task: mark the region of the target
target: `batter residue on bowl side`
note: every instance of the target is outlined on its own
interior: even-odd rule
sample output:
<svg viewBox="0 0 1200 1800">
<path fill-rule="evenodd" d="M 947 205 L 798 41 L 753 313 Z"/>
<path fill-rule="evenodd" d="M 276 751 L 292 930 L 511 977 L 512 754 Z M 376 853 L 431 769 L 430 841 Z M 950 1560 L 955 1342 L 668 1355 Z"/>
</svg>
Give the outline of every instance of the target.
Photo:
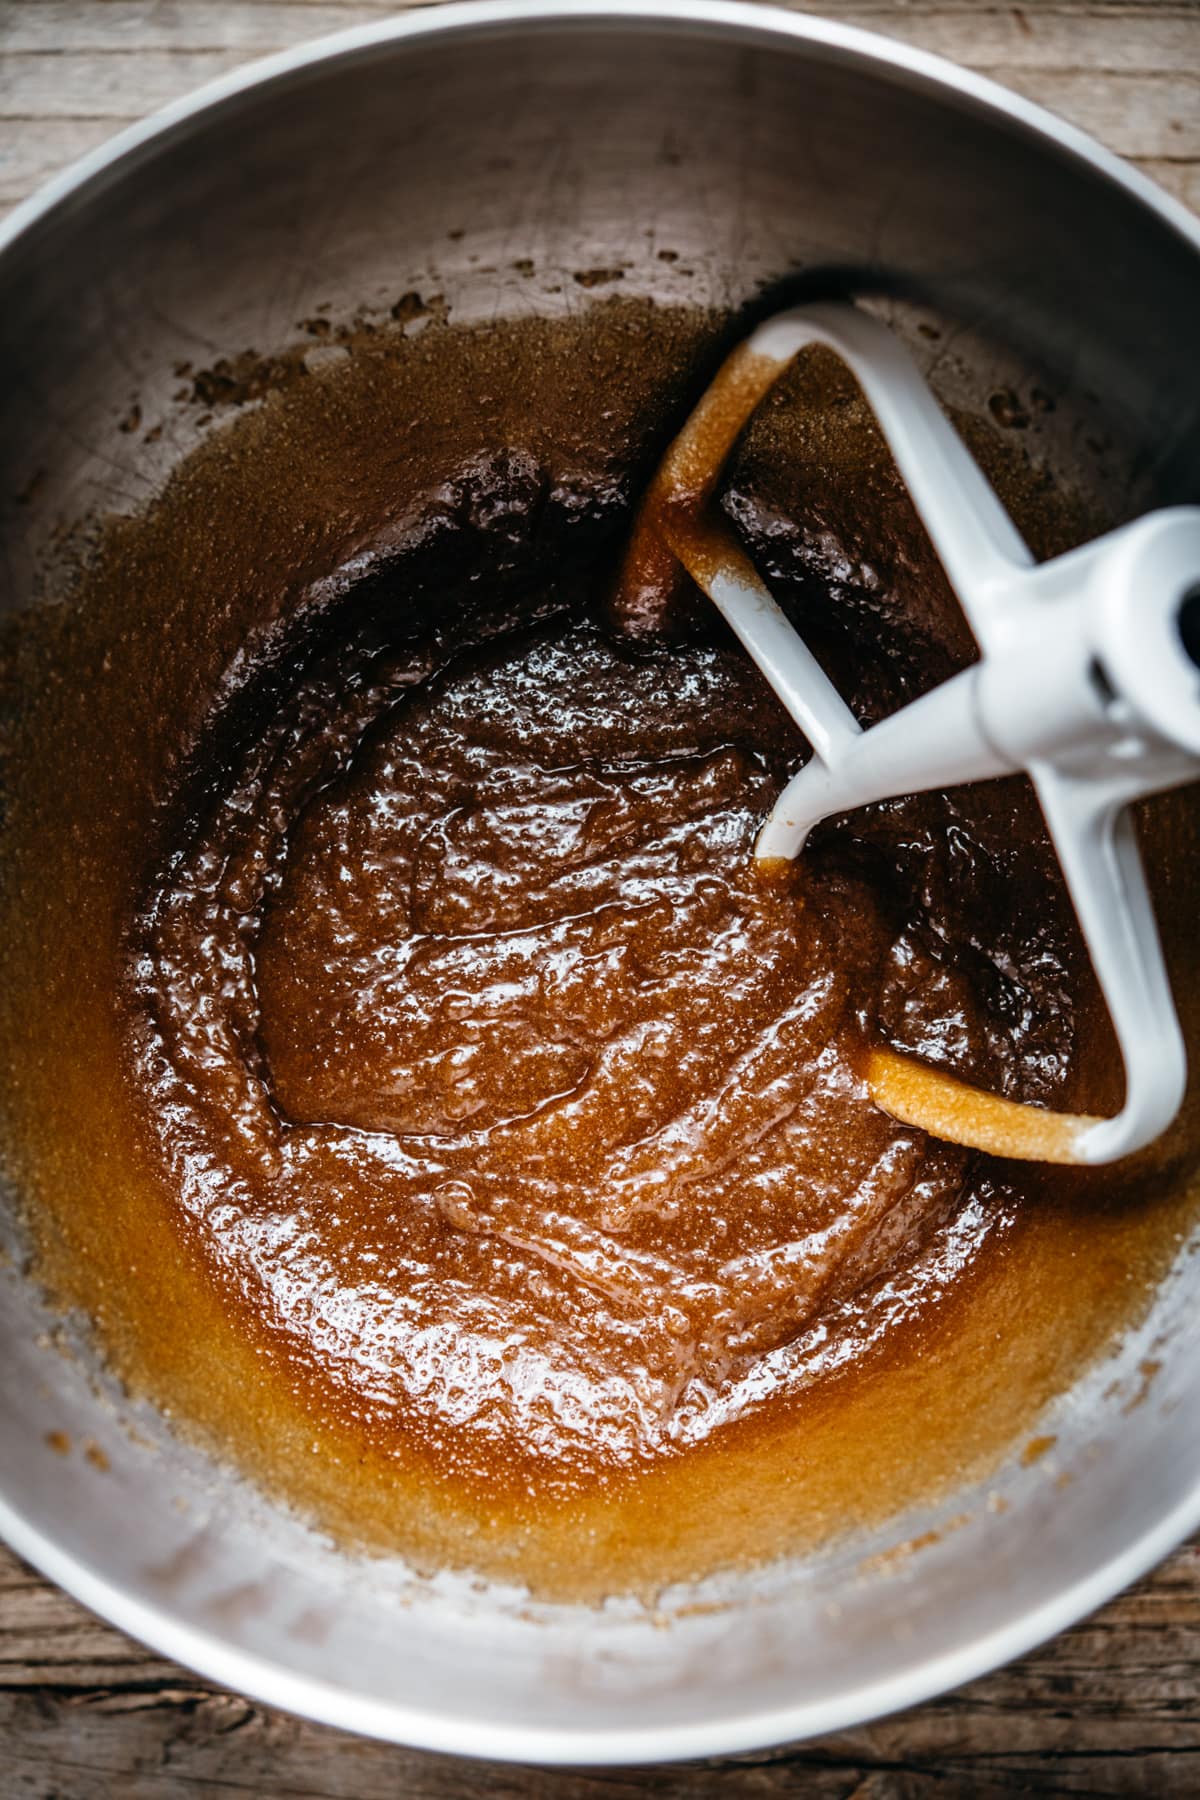
<svg viewBox="0 0 1200 1800">
<path fill-rule="evenodd" d="M 719 327 L 705 316 L 607 304 L 582 320 L 362 340 L 343 367 L 289 385 L 196 452 L 145 516 L 108 526 L 72 605 L 27 620 L 12 649 L 25 697 L 11 739 L 3 1034 L 14 1094 L 6 1136 L 53 1287 L 90 1310 L 119 1369 L 266 1481 L 357 1542 L 524 1577 L 545 1592 L 595 1594 L 807 1545 L 976 1473 L 1136 1314 L 1177 1237 L 1195 1156 L 1184 1130 L 1134 1168 L 1089 1176 L 990 1162 L 905 1128 L 870 1105 L 860 1065 L 875 1037 L 1014 1097 L 1105 1111 L 1120 1097 L 1113 1048 L 1034 800 L 1017 780 L 882 806 L 824 826 L 796 867 L 763 879 L 751 859 L 757 825 L 806 746 L 698 595 L 652 640 L 626 631 L 611 589 L 638 484 L 715 356 Z M 859 397 L 831 358 L 807 357 L 747 434 L 722 501 L 742 540 L 864 718 L 876 718 L 962 665 L 972 645 Z M 992 445 L 993 470 L 1038 549 L 1062 548 L 1080 522 L 1042 480 Z M 1173 834 L 1193 830 L 1187 799 L 1170 800 Z"/>
</svg>

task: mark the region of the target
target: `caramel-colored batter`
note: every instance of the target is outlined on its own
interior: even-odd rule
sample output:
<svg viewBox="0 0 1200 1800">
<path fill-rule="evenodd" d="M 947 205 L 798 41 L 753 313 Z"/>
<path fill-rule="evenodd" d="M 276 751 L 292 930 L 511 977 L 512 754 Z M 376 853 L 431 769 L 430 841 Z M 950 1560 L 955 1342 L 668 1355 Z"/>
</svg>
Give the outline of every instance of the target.
<svg viewBox="0 0 1200 1800">
<path fill-rule="evenodd" d="M 880 1042 L 1015 1099 L 1109 1110 L 1120 1092 L 1112 1045 L 1034 802 L 1017 780 L 877 807 L 822 828 L 796 867 L 764 878 L 751 856 L 760 818 L 806 749 L 761 680 L 695 594 L 656 633 L 608 604 L 637 486 L 713 342 L 710 322 L 624 307 L 578 323 L 357 345 L 347 370 L 290 388 L 196 459 L 146 518 L 111 528 L 74 611 L 26 641 L 24 669 L 59 671 L 14 736 L 14 959 L 3 1025 L 15 1079 L 9 1146 L 56 1290 L 89 1306 L 119 1367 L 270 1483 L 357 1540 L 521 1575 L 548 1591 L 595 1593 L 789 1548 L 883 1513 L 987 1465 L 1141 1306 L 1186 1217 L 1195 1151 L 1186 1129 L 1131 1169 L 1088 1176 L 998 1163 L 925 1137 L 870 1103 L 864 1058 Z M 957 667 L 972 648 L 875 434 L 843 373 L 817 356 L 793 373 L 789 402 L 752 427 L 723 497 L 727 517 L 865 719 L 879 715 Z M 1053 549 L 1079 527 L 1071 510 L 999 456 L 1027 531 Z M 1192 828 L 1185 801 L 1170 801 L 1176 842 Z M 389 447 L 386 419 L 410 419 L 405 445 Z"/>
</svg>

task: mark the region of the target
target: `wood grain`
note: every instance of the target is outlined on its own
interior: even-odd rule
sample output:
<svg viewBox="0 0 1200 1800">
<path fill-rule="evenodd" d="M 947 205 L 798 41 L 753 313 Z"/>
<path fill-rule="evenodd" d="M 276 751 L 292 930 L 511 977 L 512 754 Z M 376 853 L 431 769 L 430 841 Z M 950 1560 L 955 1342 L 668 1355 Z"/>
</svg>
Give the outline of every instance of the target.
<svg viewBox="0 0 1200 1800">
<path fill-rule="evenodd" d="M 798 1748 L 716 1763 L 659 1769 L 561 1772 L 514 1769 L 421 1754 L 344 1736 L 226 1693 L 162 1660 L 89 1614 L 0 1549 L 0 1800 L 176 1800 L 180 1797 L 304 1796 L 306 1800 L 449 1800 L 485 1793 L 497 1800 L 717 1800 L 809 1796 L 824 1800 L 995 1800 L 1016 1795 L 1200 1796 L 1200 1545 L 1192 1544 L 1111 1606 L 1031 1657 L 910 1713 Z M 385 0 L 0 0 L 0 212 L 123 125 L 245 60 L 399 9 Z M 1053 0 L 1052 4 L 997 5 L 988 0 L 825 0 L 817 10 L 962 61 L 1048 105 L 1131 159 L 1178 196 L 1200 210 L 1200 5 L 1189 0 Z"/>
<path fill-rule="evenodd" d="M 296 1795 L 311 1800 L 451 1800 L 484 1793 L 499 1800 L 714 1800 L 734 1795 L 774 1800 L 800 1795 L 832 1800 L 995 1800 L 1016 1795 L 1195 1796 L 1200 1790 L 1200 1547 L 1189 1546 L 1122 1599 L 1027 1659 L 907 1714 L 799 1747 L 714 1763 L 651 1769 L 563 1772 L 522 1770 L 417 1753 L 346 1737 L 222 1691 L 156 1658 L 0 1553 L 0 1794 L 62 1800 L 164 1800 L 180 1796 Z"/>
<path fill-rule="evenodd" d="M 199 0 L 9 0 L 0 6 L 0 208 L 16 203 L 53 172 L 127 123 L 245 61 L 346 26 L 378 19 L 399 8 L 383 0 L 246 0 L 216 5 Z M 828 0 L 815 9 L 852 25 L 874 29 L 969 65 L 1053 108 L 1141 166 L 1181 198 L 1200 205 L 1200 7 L 1192 0 L 1058 0 L 1051 4 L 1005 6 L 977 0 Z"/>
</svg>

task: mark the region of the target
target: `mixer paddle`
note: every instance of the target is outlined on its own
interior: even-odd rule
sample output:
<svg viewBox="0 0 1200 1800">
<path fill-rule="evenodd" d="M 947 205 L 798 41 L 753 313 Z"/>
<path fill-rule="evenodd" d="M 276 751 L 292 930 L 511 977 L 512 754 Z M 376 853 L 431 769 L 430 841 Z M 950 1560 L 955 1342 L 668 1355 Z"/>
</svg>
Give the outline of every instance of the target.
<svg viewBox="0 0 1200 1800">
<path fill-rule="evenodd" d="M 1024 771 L 1033 782 L 1116 1034 L 1125 1069 L 1125 1103 L 1113 1118 L 1061 1113 L 991 1094 L 885 1046 L 871 1048 L 865 1071 L 873 1101 L 893 1116 L 939 1137 L 1010 1158 L 1095 1165 L 1123 1157 L 1160 1135 L 1178 1112 L 1186 1082 L 1186 1057 L 1129 809 L 1132 800 L 1200 778 L 1200 507 L 1160 510 L 1040 566 L 897 338 L 875 318 L 849 304 L 824 303 L 784 312 L 761 325 L 729 356 L 663 459 L 643 501 L 622 575 L 621 599 L 635 614 L 672 587 L 680 565 L 714 602 L 811 744 L 813 756 L 782 791 L 760 834 L 755 854 L 763 861 L 795 858 L 817 821 L 879 800 Z M 711 504 L 727 456 L 757 405 L 798 353 L 822 344 L 845 361 L 864 392 L 979 645 L 982 659 L 878 724 L 864 731 Z"/>
</svg>

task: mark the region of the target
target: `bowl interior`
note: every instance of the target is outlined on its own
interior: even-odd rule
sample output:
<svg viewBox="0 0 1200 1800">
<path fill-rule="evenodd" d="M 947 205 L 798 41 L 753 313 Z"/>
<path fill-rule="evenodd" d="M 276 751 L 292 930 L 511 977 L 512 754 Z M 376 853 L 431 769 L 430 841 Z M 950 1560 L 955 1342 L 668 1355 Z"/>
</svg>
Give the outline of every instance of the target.
<svg viewBox="0 0 1200 1800">
<path fill-rule="evenodd" d="M 1191 376 L 1200 299 L 1200 244 L 1103 159 L 920 57 L 809 21 L 719 5 L 637 10 L 484 6 L 449 9 L 352 34 L 186 106 L 17 222 L 0 247 L 0 390 L 10 396 L 10 427 L 0 448 L 0 518 L 10 611 L 55 596 L 66 526 L 138 506 L 209 427 L 196 407 L 179 406 L 177 369 L 278 354 L 319 307 L 332 319 L 387 312 L 411 294 L 462 322 L 602 305 L 611 293 L 731 308 L 779 292 L 838 286 L 878 300 L 949 402 L 979 411 L 994 392 L 1044 383 L 1062 402 L 1040 421 L 1037 455 L 1103 497 L 1114 518 L 1200 494 L 1200 399 Z M 416 1744 L 534 1760 L 634 1760 L 735 1750 L 846 1724 L 968 1678 L 1079 1616 L 1171 1547 L 1200 1517 L 1200 1319 L 1188 1301 L 1186 1244 L 1149 1317 L 1045 1421 L 1053 1452 L 819 1557 L 599 1611 L 532 1605 L 524 1595 L 350 1558 L 176 1438 L 151 1408 L 128 1401 L 93 1363 L 84 1335 L 49 1318 L 22 1270 L 16 1222 L 13 1259 L 0 1270 L 2 1526 L 16 1548 L 102 1613 L 205 1673 L 303 1713 Z M 142 418 L 169 421 L 155 442 L 123 428 L 136 401 Z"/>
</svg>

